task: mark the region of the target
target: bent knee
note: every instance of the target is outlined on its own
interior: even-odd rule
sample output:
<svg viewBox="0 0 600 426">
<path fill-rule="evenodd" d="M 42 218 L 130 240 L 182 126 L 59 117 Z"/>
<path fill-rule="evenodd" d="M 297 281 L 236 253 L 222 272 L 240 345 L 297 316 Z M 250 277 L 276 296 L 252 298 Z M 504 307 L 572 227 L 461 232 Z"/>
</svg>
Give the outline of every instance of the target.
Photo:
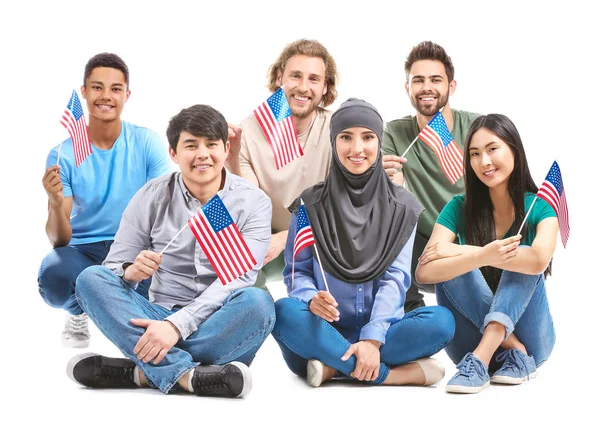
<svg viewBox="0 0 600 426">
<path fill-rule="evenodd" d="M 107 278 L 118 278 L 114 273 L 104 266 L 99 265 L 95 265 L 87 268 L 78 276 L 75 288 L 76 297 L 79 298 L 86 297 L 100 291 L 106 291 Z"/>
</svg>

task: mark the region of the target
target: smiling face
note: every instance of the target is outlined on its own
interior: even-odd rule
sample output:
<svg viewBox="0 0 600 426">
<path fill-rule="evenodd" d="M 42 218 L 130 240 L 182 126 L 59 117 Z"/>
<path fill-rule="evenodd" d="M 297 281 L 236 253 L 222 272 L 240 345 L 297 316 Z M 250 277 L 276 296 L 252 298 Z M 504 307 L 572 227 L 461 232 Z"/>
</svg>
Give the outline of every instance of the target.
<svg viewBox="0 0 600 426">
<path fill-rule="evenodd" d="M 294 55 L 287 60 L 282 74 L 278 74 L 276 83 L 280 86 L 285 85 L 283 89 L 291 109 L 293 116 L 299 119 L 303 119 L 310 116 L 315 110 L 321 102 L 323 96 L 327 91 L 327 86 L 325 82 L 326 67 L 324 61 L 319 57 L 310 57 L 302 55 Z"/>
<path fill-rule="evenodd" d="M 179 138 L 176 151 L 169 147 L 169 152 L 172 159 L 180 168 L 184 182 L 188 190 L 198 198 L 197 193 L 209 191 L 215 193 L 220 189 L 221 185 L 222 173 L 229 150 L 229 142 L 224 143 L 222 140 L 210 140 L 206 137 L 198 137 L 186 131 L 182 131 Z"/>
<path fill-rule="evenodd" d="M 428 117 L 435 115 L 438 111 L 448 103 L 449 97 L 454 93 L 456 82 L 448 80 L 445 68 L 442 62 L 435 60 L 418 60 L 412 66 L 410 72 L 407 77 L 407 81 L 405 88 L 413 106 L 421 115 Z"/>
<path fill-rule="evenodd" d="M 362 127 L 354 127 L 343 130 L 336 136 L 335 145 L 337 156 L 342 165 L 350 172 L 354 174 L 361 174 L 368 170 L 374 163 L 377 159 L 379 148 L 379 143 L 377 135 L 372 130 Z"/>
<path fill-rule="evenodd" d="M 478 179 L 490 188 L 499 188 L 503 186 L 507 187 L 510 176 L 514 169 L 514 155 L 509 145 L 489 129 L 482 127 L 474 133 L 471 139 L 468 152 L 470 165 Z"/>
<path fill-rule="evenodd" d="M 130 95 L 126 81 L 123 72 L 117 69 L 108 67 L 97 67 L 92 70 L 90 75 L 86 80 L 86 85 L 81 87 L 82 96 L 86 100 L 91 122 L 97 120 L 105 122 L 109 122 L 119 120 L 124 106 Z"/>
</svg>

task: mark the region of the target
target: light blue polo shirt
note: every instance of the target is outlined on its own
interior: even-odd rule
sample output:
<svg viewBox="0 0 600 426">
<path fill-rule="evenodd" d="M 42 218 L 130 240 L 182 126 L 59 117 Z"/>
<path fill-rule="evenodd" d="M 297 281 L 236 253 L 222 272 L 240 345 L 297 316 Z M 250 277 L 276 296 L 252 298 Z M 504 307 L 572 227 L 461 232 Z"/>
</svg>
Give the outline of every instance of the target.
<svg viewBox="0 0 600 426">
<path fill-rule="evenodd" d="M 150 180 L 171 171 L 168 149 L 156 132 L 146 128 L 133 125 L 122 120 L 122 130 L 111 150 L 102 150 L 92 145 L 92 154 L 84 160 L 80 167 L 76 169 L 72 143 L 70 138 L 63 142 L 60 155 L 61 177 L 64 188 L 63 192 L 65 197 L 73 196 L 73 206 L 71 214 L 72 237 L 69 245 L 79 245 L 114 239 L 124 210 L 135 193 Z M 55 146 L 49 153 L 46 164 L 46 168 L 56 164 L 59 146 Z"/>
</svg>

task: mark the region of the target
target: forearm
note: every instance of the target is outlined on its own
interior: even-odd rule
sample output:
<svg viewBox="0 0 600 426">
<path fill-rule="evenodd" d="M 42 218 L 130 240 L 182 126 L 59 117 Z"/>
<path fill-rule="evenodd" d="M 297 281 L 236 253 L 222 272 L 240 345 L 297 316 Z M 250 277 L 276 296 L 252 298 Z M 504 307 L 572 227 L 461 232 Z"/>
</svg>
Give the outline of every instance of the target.
<svg viewBox="0 0 600 426">
<path fill-rule="evenodd" d="M 393 175 L 392 180 L 392 181 L 398 185 L 403 186 L 404 186 L 404 173 L 400 171 L 399 171 Z"/>
<path fill-rule="evenodd" d="M 56 248 L 68 245 L 72 236 L 72 230 L 69 219 L 65 213 L 62 206 L 49 204 L 48 217 L 46 224 L 46 233 L 52 246 Z"/>
<path fill-rule="evenodd" d="M 225 165 L 228 170 L 232 173 L 238 176 L 242 176 L 241 171 L 239 155 L 236 155 L 230 154 L 226 160 Z"/>
<path fill-rule="evenodd" d="M 481 251 L 480 247 L 471 246 L 466 252 L 457 256 L 437 259 L 430 262 L 425 265 L 418 264 L 416 272 L 416 278 L 419 283 L 424 284 L 435 284 L 449 280 L 478 268 L 484 266 L 480 255 Z"/>
<path fill-rule="evenodd" d="M 496 265 L 489 265 L 499 269 L 531 275 L 537 275 L 543 273 L 551 260 L 542 254 L 537 252 L 534 248 L 527 246 L 518 247 L 518 255 L 506 262 Z"/>
</svg>

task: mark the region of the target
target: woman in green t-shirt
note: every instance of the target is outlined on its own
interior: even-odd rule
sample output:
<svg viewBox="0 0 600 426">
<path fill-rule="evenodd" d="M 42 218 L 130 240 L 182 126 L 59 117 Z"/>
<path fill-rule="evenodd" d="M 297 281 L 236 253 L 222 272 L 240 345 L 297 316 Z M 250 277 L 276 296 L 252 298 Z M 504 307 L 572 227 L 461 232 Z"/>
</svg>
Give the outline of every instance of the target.
<svg viewBox="0 0 600 426">
<path fill-rule="evenodd" d="M 447 392 L 477 393 L 492 383 L 519 384 L 536 376 L 538 367 L 548 358 L 554 345 L 555 334 L 546 296 L 544 278 L 549 272 L 558 230 L 558 222 L 553 209 L 543 200 L 537 199 L 520 235 L 516 235 L 538 190 L 531 176 L 520 135 L 511 120 L 501 114 L 490 114 L 474 120 L 465 142 L 465 178 L 466 194 L 454 197 L 441 212 L 425 250 L 419 259 L 416 276 L 419 283 L 435 284 L 438 304 L 451 310 L 455 316 L 456 326 L 455 337 L 445 350 L 457 366 L 458 372 L 446 385 Z"/>
</svg>

